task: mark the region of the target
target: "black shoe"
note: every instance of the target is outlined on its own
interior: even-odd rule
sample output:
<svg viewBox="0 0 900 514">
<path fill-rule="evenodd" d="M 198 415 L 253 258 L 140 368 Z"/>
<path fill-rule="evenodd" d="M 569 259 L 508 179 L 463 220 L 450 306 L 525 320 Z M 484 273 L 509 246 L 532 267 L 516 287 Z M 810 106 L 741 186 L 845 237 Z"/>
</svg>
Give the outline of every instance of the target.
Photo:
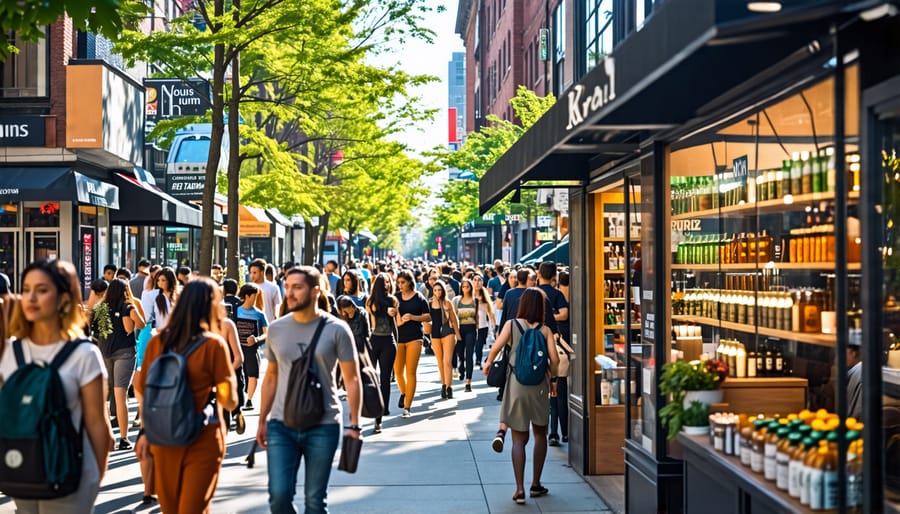
<svg viewBox="0 0 900 514">
<path fill-rule="evenodd" d="M 498 453 L 502 453 L 504 445 L 505 435 L 505 430 L 498 430 L 494 439 L 492 442 L 492 449 Z"/>
<path fill-rule="evenodd" d="M 251 400 L 247 400 L 245 405 L 243 408 L 244 411 L 249 411 L 254 409 L 253 405 Z"/>
<path fill-rule="evenodd" d="M 529 491 L 532 498 L 539 497 L 547 495 L 549 491 L 546 487 L 542 486 L 532 486 Z"/>
<path fill-rule="evenodd" d="M 144 495 L 142 501 L 139 506 L 139 508 L 147 507 L 151 505 L 157 501 L 157 500 L 154 496 L 150 495 Z"/>
<path fill-rule="evenodd" d="M 119 439 L 118 445 L 116 446 L 116 450 L 131 450 L 132 448 L 132 444 L 126 439 Z"/>
<path fill-rule="evenodd" d="M 496 398 L 497 401 L 502 401 L 503 395 L 502 393 L 498 393 L 498 394 Z"/>
<path fill-rule="evenodd" d="M 566 436 L 562 436 L 561 442 L 564 443 L 568 443 L 569 441 L 568 437 Z"/>
<path fill-rule="evenodd" d="M 443 385 L 441 387 L 441 398 L 443 399 L 447 399 L 447 386 Z"/>
<path fill-rule="evenodd" d="M 399 398 L 398 404 L 398 408 L 403 409 L 405 406 L 405 395 L 403 394 L 401 394 Z"/>
<path fill-rule="evenodd" d="M 558 436 L 556 435 L 550 435 L 548 439 L 548 445 L 552 447 L 556 447 L 560 446 L 560 441 Z"/>
<path fill-rule="evenodd" d="M 472 389 L 471 384 L 466 384 L 465 387 L 465 392 L 472 392 Z"/>
<path fill-rule="evenodd" d="M 446 395 L 447 399 L 453 399 L 452 388 L 451 386 L 447 386 Z"/>
</svg>

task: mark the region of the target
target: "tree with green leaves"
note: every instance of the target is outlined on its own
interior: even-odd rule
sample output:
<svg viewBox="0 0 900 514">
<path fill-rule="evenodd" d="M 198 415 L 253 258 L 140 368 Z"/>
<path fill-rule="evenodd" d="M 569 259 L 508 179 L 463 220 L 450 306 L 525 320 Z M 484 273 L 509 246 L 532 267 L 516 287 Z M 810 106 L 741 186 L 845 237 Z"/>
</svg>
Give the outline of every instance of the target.
<svg viewBox="0 0 900 514">
<path fill-rule="evenodd" d="M 472 172 L 477 180 L 481 179 L 484 175 L 497 161 L 556 101 L 552 96 L 541 97 L 523 86 L 519 86 L 515 97 L 509 101 L 521 125 L 491 115 L 487 117 L 489 124 L 477 131 L 468 135 L 464 144 L 456 152 L 443 152 L 439 154 L 441 161 L 446 167 Z M 432 223 L 426 233 L 425 243 L 428 248 L 438 235 L 446 237 L 452 235 L 465 224 L 479 219 L 479 183 L 474 180 L 450 180 L 439 194 L 440 202 L 434 212 Z M 492 208 L 489 213 L 524 214 L 530 210 L 537 213 L 534 190 L 524 190 L 521 195 L 521 202 L 514 204 L 508 199 L 504 199 Z"/>
<path fill-rule="evenodd" d="M 82 0 L 18 0 L 0 2 L 0 62 L 4 62 L 10 54 L 17 51 L 14 45 L 15 41 L 38 41 L 46 36 L 45 27 L 56 22 L 63 16 L 71 18 L 76 29 L 100 34 L 114 41 L 125 28 L 134 28 L 149 10 L 145 2 L 141 0 L 97 0 L 89 2 Z M 10 34 L 14 34 L 16 39 L 10 40 Z"/>
</svg>

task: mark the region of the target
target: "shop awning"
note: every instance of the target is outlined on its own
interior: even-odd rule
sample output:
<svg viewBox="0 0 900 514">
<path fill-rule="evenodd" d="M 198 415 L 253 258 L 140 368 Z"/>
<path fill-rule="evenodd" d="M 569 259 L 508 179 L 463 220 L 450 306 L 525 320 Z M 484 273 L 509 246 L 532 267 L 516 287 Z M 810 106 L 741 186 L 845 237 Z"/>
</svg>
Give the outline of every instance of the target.
<svg viewBox="0 0 900 514">
<path fill-rule="evenodd" d="M 558 264 L 569 265 L 569 245 L 568 241 L 562 241 L 554 248 L 550 249 L 544 253 L 532 258 L 527 261 L 523 261 L 524 264 L 538 264 L 547 261 L 552 261 Z"/>
<path fill-rule="evenodd" d="M 288 219 L 277 209 L 271 208 L 265 210 L 266 215 L 271 219 L 271 221 L 284 226 L 288 228 L 293 228 L 293 223 Z"/>
<path fill-rule="evenodd" d="M 240 205 L 239 212 L 239 233 L 241 236 L 262 237 L 268 237 L 271 233 L 271 225 L 272 221 L 268 218 L 264 209 L 257 208 L 243 205 Z"/>
<path fill-rule="evenodd" d="M 119 209 L 119 190 L 115 185 L 83 175 L 71 167 L 0 167 L 0 202 L 37 201 L 70 201 L 114 209 Z"/>
<path fill-rule="evenodd" d="M 123 207 L 118 210 L 112 211 L 110 216 L 112 223 L 117 225 L 202 227 L 201 210 L 193 206 L 180 201 L 162 191 L 142 182 L 135 178 L 121 173 L 114 173 L 114 183 L 121 189 L 123 198 Z"/>
<path fill-rule="evenodd" d="M 377 242 L 377 236 L 368 229 L 366 228 L 361 230 L 360 230 L 358 234 L 360 236 L 368 239 L 372 242 Z"/>
<path fill-rule="evenodd" d="M 553 245 L 553 241 L 546 241 L 524 255 L 519 259 L 519 262 L 525 263 L 534 257 L 541 255 L 551 249 Z"/>
<path fill-rule="evenodd" d="M 539 180 L 564 181 L 587 181 L 592 172 L 611 162 L 637 155 L 640 143 L 653 135 L 707 115 L 713 107 L 720 108 L 737 94 L 749 95 L 745 82 L 796 53 L 798 59 L 808 57 L 807 44 L 828 33 L 828 23 L 844 15 L 847 3 L 836 0 L 782 0 L 782 10 L 774 14 L 751 13 L 744 2 L 729 0 L 669 0 L 654 5 L 653 13 L 641 29 L 628 35 L 611 54 L 568 90 L 494 165 L 480 180 L 480 213 L 485 212 L 524 182 Z"/>
</svg>

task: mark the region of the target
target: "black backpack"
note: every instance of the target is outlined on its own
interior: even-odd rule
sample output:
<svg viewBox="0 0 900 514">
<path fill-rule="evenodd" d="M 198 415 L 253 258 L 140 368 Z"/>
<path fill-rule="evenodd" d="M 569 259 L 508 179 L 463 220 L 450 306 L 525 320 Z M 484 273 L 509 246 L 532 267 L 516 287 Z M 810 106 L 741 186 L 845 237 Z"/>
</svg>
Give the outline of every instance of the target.
<svg viewBox="0 0 900 514">
<path fill-rule="evenodd" d="M 194 442 L 209 419 L 209 414 L 205 412 L 197 413 L 190 384 L 188 379 L 186 362 L 189 356 L 206 341 L 206 337 L 200 337 L 189 345 L 183 354 L 170 349 L 160 354 L 153 362 L 149 369 L 143 395 L 143 411 L 142 418 L 145 435 L 149 443 L 159 446 L 181 447 L 188 446 Z"/>
<path fill-rule="evenodd" d="M 66 343 L 49 364 L 41 361 L 25 362 L 21 341 L 15 339 L 12 344 L 18 367 L 0 391 L 0 465 L 0 491 L 13 498 L 32 499 L 53 499 L 73 494 L 80 484 L 83 456 L 83 433 L 73 425 L 62 382 L 58 370 L 79 345 L 91 341 L 80 339 Z"/>
</svg>

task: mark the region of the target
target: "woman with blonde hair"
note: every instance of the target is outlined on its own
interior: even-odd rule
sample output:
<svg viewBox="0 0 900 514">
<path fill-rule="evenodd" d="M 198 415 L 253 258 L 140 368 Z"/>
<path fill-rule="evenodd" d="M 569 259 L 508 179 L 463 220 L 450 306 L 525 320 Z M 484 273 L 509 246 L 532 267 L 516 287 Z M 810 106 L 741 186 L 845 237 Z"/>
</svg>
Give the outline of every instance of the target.
<svg viewBox="0 0 900 514">
<path fill-rule="evenodd" d="M 60 498 L 45 500 L 13 498 L 18 512 L 37 513 L 93 512 L 101 481 L 107 469 L 108 457 L 114 440 L 106 411 L 106 395 L 104 391 L 106 371 L 100 351 L 95 345 L 79 341 L 85 338 L 83 328 L 86 324 L 77 272 L 72 264 L 55 259 L 43 259 L 29 264 L 22 273 L 21 300 L 14 308 L 9 330 L 14 342 L 6 345 L 0 357 L 0 381 L 5 382 L 19 367 L 17 352 L 24 362 L 41 361 L 49 363 L 62 351 L 72 351 L 58 369 L 73 427 L 81 427 L 83 450 L 81 478 L 78 488 L 74 493 Z"/>
<path fill-rule="evenodd" d="M 460 331 L 456 311 L 447 297 L 447 287 L 442 280 L 436 280 L 432 286 L 432 296 L 429 302 L 429 311 L 431 316 L 432 332 L 432 345 L 438 365 L 442 385 L 441 392 L 441 399 L 452 399 L 452 360 L 454 349 L 457 339 L 460 339 Z"/>
</svg>

